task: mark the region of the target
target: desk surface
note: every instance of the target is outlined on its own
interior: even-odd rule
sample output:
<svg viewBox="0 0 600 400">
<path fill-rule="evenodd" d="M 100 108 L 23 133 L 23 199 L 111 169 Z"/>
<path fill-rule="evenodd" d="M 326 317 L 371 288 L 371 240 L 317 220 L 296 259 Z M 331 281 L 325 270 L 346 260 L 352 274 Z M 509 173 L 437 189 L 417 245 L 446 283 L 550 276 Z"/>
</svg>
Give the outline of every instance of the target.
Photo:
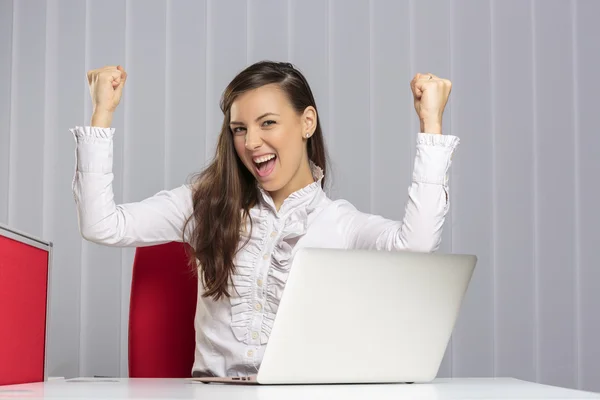
<svg viewBox="0 0 600 400">
<path fill-rule="evenodd" d="M 204 384 L 182 379 L 94 379 L 78 378 L 67 380 L 54 380 L 44 383 L 40 383 L 6 386 L 0 386 L 0 399 L 16 398 L 39 399 L 195 399 L 226 400 L 283 399 L 287 400 L 304 399 L 352 400 L 399 399 L 434 399 L 438 400 L 451 399 L 565 399 L 600 398 L 600 394 L 547 386 L 508 378 L 473 378 L 437 379 L 430 384 L 346 385 L 268 386 L 247 386 Z"/>
</svg>

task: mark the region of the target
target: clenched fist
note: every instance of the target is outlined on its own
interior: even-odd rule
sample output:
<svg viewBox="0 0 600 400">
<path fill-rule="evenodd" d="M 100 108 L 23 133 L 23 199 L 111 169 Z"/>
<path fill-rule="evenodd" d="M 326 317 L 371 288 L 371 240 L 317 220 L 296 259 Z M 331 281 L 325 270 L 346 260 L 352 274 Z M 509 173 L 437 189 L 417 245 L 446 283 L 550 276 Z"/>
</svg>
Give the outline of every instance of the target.
<svg viewBox="0 0 600 400">
<path fill-rule="evenodd" d="M 127 74 L 121 66 L 106 66 L 99 69 L 89 71 L 87 75 L 90 93 L 92 100 L 93 107 L 92 126 L 109 126 L 112 119 L 112 116 L 121 99 L 123 88 L 127 78 Z"/>
<path fill-rule="evenodd" d="M 417 73 L 411 82 L 411 87 L 413 94 L 414 102 L 414 106 L 421 123 L 421 132 L 434 133 L 441 133 L 442 116 L 450 94 L 452 85 L 450 81 L 446 79 L 442 79 L 432 74 L 423 74 Z"/>
</svg>

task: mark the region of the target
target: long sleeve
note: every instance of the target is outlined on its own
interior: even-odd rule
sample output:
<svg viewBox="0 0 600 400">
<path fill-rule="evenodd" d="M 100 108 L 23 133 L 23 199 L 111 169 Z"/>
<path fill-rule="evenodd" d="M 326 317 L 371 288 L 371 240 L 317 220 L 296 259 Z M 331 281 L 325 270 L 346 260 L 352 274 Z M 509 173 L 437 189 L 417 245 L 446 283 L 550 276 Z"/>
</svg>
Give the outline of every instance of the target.
<svg viewBox="0 0 600 400">
<path fill-rule="evenodd" d="M 405 206 L 405 214 L 402 221 L 394 221 L 375 215 L 364 213 L 357 210 L 348 202 L 342 205 L 346 210 L 346 222 L 343 227 L 346 237 L 347 247 L 352 248 L 387 250 L 406 250 L 426 252 L 431 252 L 438 249 L 441 241 L 442 229 L 449 207 L 448 173 L 451 163 L 452 156 L 460 140 L 455 136 L 419 133 L 417 140 L 417 146 L 411 185 L 408 190 L 408 199 Z"/>
<path fill-rule="evenodd" d="M 113 142 L 114 128 L 76 127 L 70 130 L 73 134 L 76 142 L 76 169 L 72 187 L 76 204 L 80 232 L 85 239 L 100 244 L 115 246 L 143 246 L 183 240 L 183 229 L 185 222 L 192 211 L 192 190 L 187 184 L 171 190 L 164 190 L 142 201 L 115 205 L 113 190 Z"/>
</svg>

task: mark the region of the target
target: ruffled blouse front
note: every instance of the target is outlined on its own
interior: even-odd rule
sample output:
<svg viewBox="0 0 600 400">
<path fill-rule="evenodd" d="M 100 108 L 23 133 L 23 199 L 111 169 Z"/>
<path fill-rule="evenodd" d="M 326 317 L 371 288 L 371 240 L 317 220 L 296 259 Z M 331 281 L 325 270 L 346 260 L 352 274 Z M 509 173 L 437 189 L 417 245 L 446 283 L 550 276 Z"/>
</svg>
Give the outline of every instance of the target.
<svg viewBox="0 0 600 400">
<path fill-rule="evenodd" d="M 277 211 L 269 194 L 259 188 L 261 195 L 261 202 L 250 210 L 251 225 L 249 220 L 246 226 L 246 234 L 241 237 L 242 250 L 237 253 L 235 261 L 236 271 L 232 278 L 230 289 L 231 315 L 232 313 L 231 327 L 236 339 L 248 345 L 255 344 L 267 344 L 291 266 L 297 243 L 307 232 L 309 218 L 314 211 L 320 208 L 325 197 L 321 187 L 323 172 L 319 167 L 313 165 L 314 182 L 290 195 Z"/>
</svg>

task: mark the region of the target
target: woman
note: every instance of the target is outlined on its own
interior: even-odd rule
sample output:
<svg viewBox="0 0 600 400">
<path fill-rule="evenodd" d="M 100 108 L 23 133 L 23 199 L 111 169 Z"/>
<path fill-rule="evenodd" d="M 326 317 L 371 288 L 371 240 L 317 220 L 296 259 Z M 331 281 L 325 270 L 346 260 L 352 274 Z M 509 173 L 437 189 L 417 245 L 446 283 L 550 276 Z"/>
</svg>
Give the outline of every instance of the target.
<svg viewBox="0 0 600 400">
<path fill-rule="evenodd" d="M 459 141 L 457 137 L 441 135 L 442 114 L 451 90 L 450 82 L 432 75 L 417 74 L 411 83 L 415 108 L 421 122 L 412 181 L 403 221 L 398 222 L 360 212 L 345 200 L 330 200 L 323 190 L 327 162 L 319 115 L 310 87 L 301 73 L 289 63 L 261 62 L 250 66 L 236 76 L 226 89 L 221 102 L 224 118 L 214 159 L 192 184 L 161 192 L 140 202 L 116 205 L 113 200 L 112 150 L 114 129 L 110 128 L 113 113 L 119 103 L 127 75 L 122 67 L 106 67 L 87 73 L 94 110 L 90 126 L 72 129 L 77 145 L 77 167 L 73 185 L 81 233 L 85 239 L 101 244 L 117 246 L 142 246 L 174 241 L 186 241 L 193 249 L 194 264 L 198 272 L 200 293 L 196 318 L 196 352 L 193 376 L 238 376 L 256 373 L 262 359 L 295 252 L 301 247 L 365 248 L 384 250 L 434 251 L 439 245 L 443 223 L 448 209 L 447 174 L 452 154 Z"/>
</svg>

